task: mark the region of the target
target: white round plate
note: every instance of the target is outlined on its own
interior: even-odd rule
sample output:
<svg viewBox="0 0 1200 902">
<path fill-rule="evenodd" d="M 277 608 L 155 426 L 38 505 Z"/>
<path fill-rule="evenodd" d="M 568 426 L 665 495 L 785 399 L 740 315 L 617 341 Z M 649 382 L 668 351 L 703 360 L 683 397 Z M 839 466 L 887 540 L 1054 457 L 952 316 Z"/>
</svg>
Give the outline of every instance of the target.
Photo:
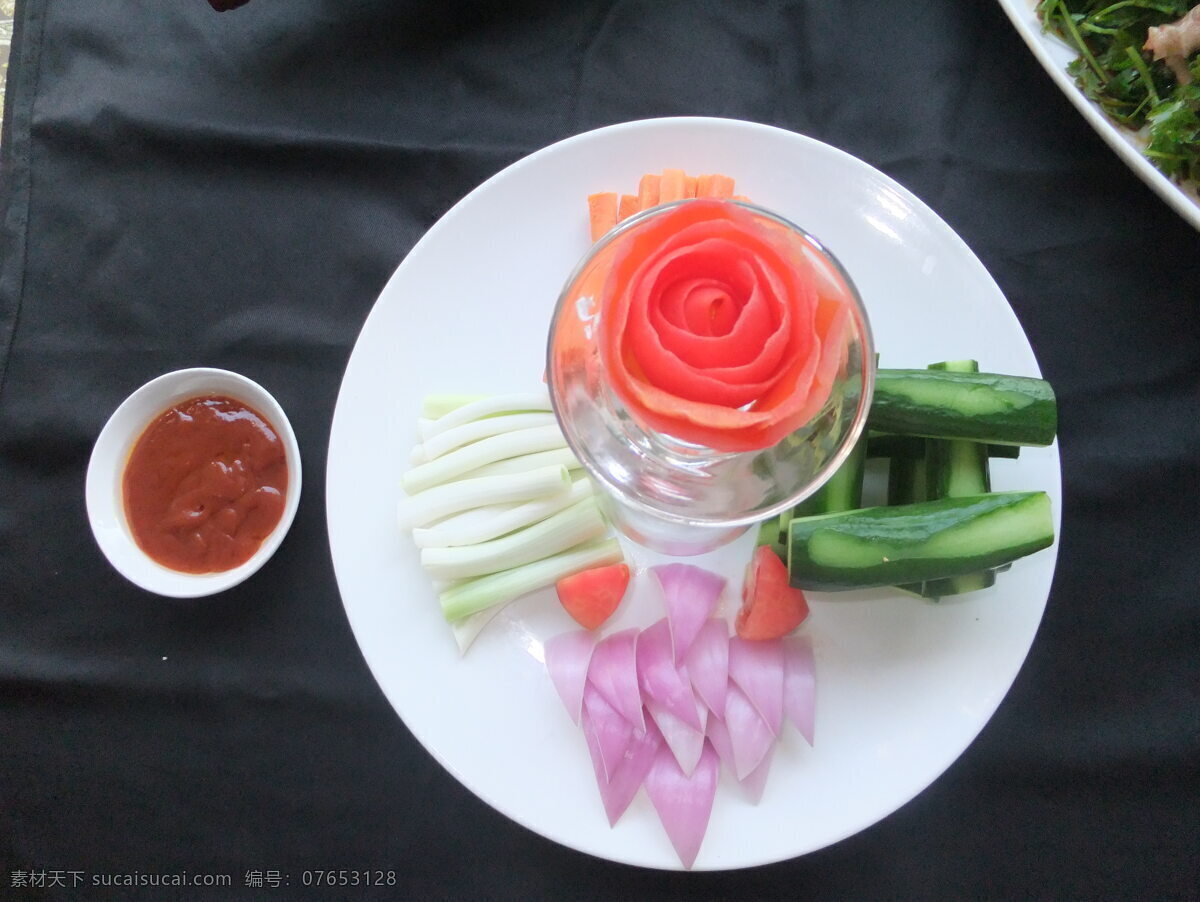
<svg viewBox="0 0 1200 902">
<path fill-rule="evenodd" d="M 1079 56 L 1075 50 L 1054 34 L 1044 31 L 1036 12 L 1036 0 L 999 0 L 1000 5 L 1035 57 L 1066 97 L 1125 164 L 1169 205 L 1195 228 L 1200 229 L 1200 187 L 1194 183 L 1178 184 L 1162 173 L 1143 153 L 1145 142 L 1138 134 L 1118 124 L 1108 116 L 1078 88 L 1066 67 Z"/>
<path fill-rule="evenodd" d="M 859 160 L 811 139 L 772 127 L 731 120 L 682 117 L 634 122 L 585 133 L 536 152 L 489 179 L 448 212 L 417 244 L 389 281 L 366 322 L 347 367 L 335 413 L 328 456 L 327 505 L 332 556 L 347 615 L 368 665 L 394 708 L 424 747 L 461 782 L 495 809 L 556 842 L 614 861 L 674 870 L 680 864 L 643 791 L 613 829 L 604 816 L 582 734 L 568 719 L 543 668 L 542 642 L 574 626 L 548 589 L 511 605 L 461 657 L 410 538 L 395 526 L 395 509 L 424 394 L 436 392 L 484 393 L 528 390 L 540 383 L 549 321 L 561 285 L 589 245 L 586 196 L 600 190 L 635 191 L 640 175 L 669 167 L 733 175 L 739 192 L 811 230 L 846 265 L 864 296 L 884 366 L 922 366 L 938 360 L 975 357 L 985 370 L 1038 376 L 1037 362 L 1013 312 L 983 266 L 946 224 L 905 189 Z M 814 643 L 819 677 L 814 749 L 792 731 L 780 744 L 762 802 L 752 807 L 724 775 L 695 869 L 742 868 L 799 856 L 863 830 L 914 797 L 958 758 L 999 705 L 1028 652 L 1047 601 L 1057 549 L 1018 561 L 991 589 L 935 605 L 883 590 L 842 596 L 813 594 L 805 630 Z M 1044 489 L 1061 511 L 1058 452 L 1053 448 L 1023 449 L 1019 459 L 993 462 L 994 489 Z M 754 537 L 748 535 L 721 551 L 688 561 L 723 572 L 731 579 L 721 609 L 732 617 Z M 640 573 L 610 629 L 647 625 L 663 615 L 649 574 Z M 629 548 L 636 571 L 654 556 Z"/>
</svg>

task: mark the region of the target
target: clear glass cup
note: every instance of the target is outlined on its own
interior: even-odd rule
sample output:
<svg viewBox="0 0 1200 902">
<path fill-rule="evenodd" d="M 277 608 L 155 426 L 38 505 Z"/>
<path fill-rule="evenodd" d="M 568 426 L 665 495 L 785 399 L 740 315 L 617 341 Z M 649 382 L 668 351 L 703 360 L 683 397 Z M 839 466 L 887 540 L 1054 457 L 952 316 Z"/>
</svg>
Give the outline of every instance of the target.
<svg viewBox="0 0 1200 902">
<path fill-rule="evenodd" d="M 722 451 L 673 437 L 640 423 L 612 389 L 597 340 L 600 309 L 598 294 L 622 244 L 657 217 L 686 201 L 666 204 L 628 218 L 597 242 L 573 271 L 559 297 L 549 333 L 547 377 L 552 404 L 567 441 L 596 485 L 606 515 L 625 536 L 652 550 L 683 557 L 708 552 L 734 539 L 748 527 L 790 508 L 817 490 L 838 469 L 864 430 L 874 384 L 875 355 L 869 320 L 853 281 L 833 255 L 814 237 L 779 215 L 754 205 L 733 201 L 808 256 L 824 289 L 837 291 L 850 310 L 841 364 L 827 402 L 809 421 L 773 446 L 751 451 Z"/>
</svg>

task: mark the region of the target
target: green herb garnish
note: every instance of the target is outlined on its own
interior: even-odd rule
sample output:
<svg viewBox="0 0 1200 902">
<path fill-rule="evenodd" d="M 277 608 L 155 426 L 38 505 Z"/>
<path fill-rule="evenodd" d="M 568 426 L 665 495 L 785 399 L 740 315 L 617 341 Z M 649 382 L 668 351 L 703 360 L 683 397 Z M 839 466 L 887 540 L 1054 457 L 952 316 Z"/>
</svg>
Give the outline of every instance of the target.
<svg viewBox="0 0 1200 902">
<path fill-rule="evenodd" d="M 1154 61 L 1150 52 L 1143 50 L 1149 28 L 1179 20 L 1200 0 L 1039 0 L 1037 10 L 1046 30 L 1055 33 L 1080 54 L 1067 68 L 1081 90 L 1114 120 L 1135 131 L 1144 129 L 1147 139 L 1146 156 L 1163 172 L 1178 181 L 1200 180 L 1200 61 L 1194 53 L 1187 63 L 1194 80 L 1183 85 L 1164 61 Z"/>
</svg>

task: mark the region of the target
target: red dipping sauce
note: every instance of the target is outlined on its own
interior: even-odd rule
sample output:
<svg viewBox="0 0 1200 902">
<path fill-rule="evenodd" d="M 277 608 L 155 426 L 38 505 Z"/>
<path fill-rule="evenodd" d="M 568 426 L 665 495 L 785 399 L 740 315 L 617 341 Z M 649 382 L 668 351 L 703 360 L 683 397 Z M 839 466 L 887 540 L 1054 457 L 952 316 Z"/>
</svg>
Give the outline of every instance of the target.
<svg viewBox="0 0 1200 902">
<path fill-rule="evenodd" d="M 123 474 L 123 497 L 126 520 L 137 545 L 156 562 L 171 569 L 189 573 L 221 572 L 235 567 L 250 559 L 283 516 L 288 482 L 288 471 L 283 441 L 265 416 L 242 402 L 225 396 L 204 396 L 179 402 L 155 418 L 136 441 Z"/>
</svg>

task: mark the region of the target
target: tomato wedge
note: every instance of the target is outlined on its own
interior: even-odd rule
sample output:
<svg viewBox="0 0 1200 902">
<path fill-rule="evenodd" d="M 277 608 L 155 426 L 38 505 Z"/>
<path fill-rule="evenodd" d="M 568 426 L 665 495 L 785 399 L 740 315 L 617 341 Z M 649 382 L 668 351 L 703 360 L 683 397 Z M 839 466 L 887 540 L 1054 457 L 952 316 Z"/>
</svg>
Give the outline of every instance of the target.
<svg viewBox="0 0 1200 902">
<path fill-rule="evenodd" d="M 797 628 L 809 614 L 808 603 L 802 591 L 789 585 L 787 567 L 773 549 L 765 545 L 757 547 L 743 587 L 743 604 L 736 618 L 735 629 L 738 637 L 749 640 L 767 640 L 780 638 Z"/>
<path fill-rule="evenodd" d="M 630 572 L 627 564 L 620 563 L 584 570 L 560 580 L 555 585 L 560 602 L 566 611 L 582 626 L 590 630 L 596 630 L 615 612 L 626 592 L 630 579 Z"/>
</svg>

